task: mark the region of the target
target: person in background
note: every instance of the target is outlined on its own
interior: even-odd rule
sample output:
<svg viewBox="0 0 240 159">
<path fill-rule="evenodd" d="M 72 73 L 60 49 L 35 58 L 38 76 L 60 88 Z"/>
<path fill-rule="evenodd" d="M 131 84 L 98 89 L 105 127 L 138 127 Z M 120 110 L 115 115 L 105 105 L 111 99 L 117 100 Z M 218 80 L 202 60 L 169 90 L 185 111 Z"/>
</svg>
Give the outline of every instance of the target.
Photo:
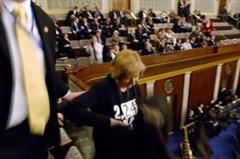
<svg viewBox="0 0 240 159">
<path fill-rule="evenodd" d="M 90 25 L 91 31 L 92 29 L 92 34 L 94 34 L 98 31 L 101 31 L 102 30 L 102 26 L 99 21 L 97 17 L 95 17 L 94 16 L 93 21 Z"/>
<path fill-rule="evenodd" d="M 93 12 L 93 17 L 97 17 L 100 23 L 103 22 L 104 18 L 104 17 L 99 7 L 97 6 L 96 6 L 94 11 Z"/>
<path fill-rule="evenodd" d="M 92 12 L 89 7 L 90 6 L 86 6 L 85 5 L 84 10 L 82 13 L 83 17 L 87 18 L 88 22 L 92 22 L 94 17 Z"/>
<path fill-rule="evenodd" d="M 62 34 L 61 37 L 59 40 L 58 46 L 59 50 L 59 52 L 64 54 L 65 55 L 69 58 L 76 58 L 76 56 L 71 46 L 69 36 L 68 38 L 68 34 L 64 34 L 62 38 Z"/>
<path fill-rule="evenodd" d="M 91 40 L 91 44 L 88 46 L 87 47 L 87 51 L 90 56 L 89 57 L 90 64 L 101 63 L 103 63 L 103 45 L 97 41 L 97 40 L 96 36 L 92 36 Z"/>
<path fill-rule="evenodd" d="M 203 16 L 202 18 L 203 20 L 202 27 L 202 31 L 205 35 L 206 36 L 211 37 L 213 29 L 213 24 L 211 20 L 207 18 L 205 17 L 207 16 Z"/>
<path fill-rule="evenodd" d="M 117 46 L 120 42 L 119 31 L 117 30 L 116 29 L 113 33 L 112 38 L 111 36 L 111 40 L 112 44 L 117 44 Z"/>
<path fill-rule="evenodd" d="M 140 21 L 145 20 L 146 20 L 147 16 L 148 16 L 146 11 L 145 8 L 143 8 L 139 11 L 138 16 L 138 17 Z"/>
<path fill-rule="evenodd" d="M 119 45 L 117 44 L 113 44 L 112 48 L 110 50 L 110 55 L 112 59 L 113 61 L 119 53 L 120 51 Z"/>
<path fill-rule="evenodd" d="M 110 14 L 108 15 L 111 20 L 111 21 L 113 24 L 116 20 L 118 16 L 118 13 L 116 9 L 114 9 L 108 13 Z"/>
<path fill-rule="evenodd" d="M 136 48 L 138 50 L 142 50 L 144 45 L 144 41 L 145 42 L 147 38 L 147 34 L 146 30 L 144 30 L 141 24 L 138 24 L 136 29 L 135 32 L 136 41 L 137 39 L 138 41 Z"/>
<path fill-rule="evenodd" d="M 80 23 L 80 37 L 84 39 L 87 39 L 91 37 L 92 31 L 91 26 L 89 21 L 88 23 L 88 20 L 85 16 L 82 20 L 82 23 Z"/>
<path fill-rule="evenodd" d="M 192 46 L 190 42 L 190 39 L 186 38 L 185 37 L 185 42 L 182 43 L 182 46 L 183 50 L 187 50 L 192 49 Z"/>
<path fill-rule="evenodd" d="M 80 18 L 82 16 L 82 12 L 81 14 L 80 10 L 78 6 L 74 6 L 72 11 L 71 9 L 67 14 L 66 17 L 66 22 L 69 26 L 72 22 L 74 17 L 76 18 Z"/>
<path fill-rule="evenodd" d="M 113 25 L 111 20 L 108 16 L 103 24 L 103 32 L 102 32 L 105 36 L 106 37 L 108 38 L 112 36 L 113 29 Z"/>
<path fill-rule="evenodd" d="M 178 15 L 180 16 L 184 16 L 186 19 L 188 23 L 190 19 L 190 11 L 191 5 L 189 1 L 187 0 L 179 0 L 178 5 Z"/>
<path fill-rule="evenodd" d="M 67 101 L 70 101 L 80 93 L 71 93 L 60 80 L 57 76 L 55 70 L 53 57 L 55 48 L 55 27 L 52 20 L 43 10 L 30 0 L 2 0 L 0 3 L 0 56 L 1 54 L 0 63 L 0 99 L 1 103 L 0 112 L 0 158 L 9 159 L 9 158 L 26 159 L 46 159 L 48 154 L 47 148 L 58 145 L 59 141 L 59 127 L 57 119 L 57 111 L 56 104 L 57 98 L 62 98 Z M 29 63 L 24 53 L 33 57 Z M 38 79 L 30 81 L 29 78 L 34 79 L 32 75 L 37 75 Z M 39 113 L 38 116 L 31 116 L 33 113 Z M 40 106 L 40 109 L 36 112 L 37 107 Z M 17 13 L 22 13 L 23 17 Z M 40 91 L 39 86 L 42 86 Z M 32 123 L 34 119 L 36 122 Z"/>
<path fill-rule="evenodd" d="M 57 21 L 55 17 L 53 19 L 56 31 L 57 38 L 61 33 L 62 35 L 62 31 L 60 27 L 57 23 Z"/>
<path fill-rule="evenodd" d="M 80 30 L 81 32 L 79 24 L 79 19 L 77 17 L 73 17 L 73 19 L 70 26 L 71 28 L 71 30 L 75 37 L 79 39 L 81 37 Z"/>
<path fill-rule="evenodd" d="M 122 51 L 124 51 L 128 49 L 128 46 L 125 42 L 123 45 L 122 43 L 121 50 Z"/>
<path fill-rule="evenodd" d="M 155 12 L 154 12 L 152 8 L 151 7 L 148 11 L 148 17 L 156 18 L 157 17 Z"/>
<path fill-rule="evenodd" d="M 121 7 L 118 12 L 118 17 L 120 17 L 122 24 L 124 24 L 126 27 L 128 24 L 128 18 L 126 14 L 127 12 L 123 9 L 125 8 Z"/>
<path fill-rule="evenodd" d="M 142 51 L 141 55 L 149 55 L 154 54 L 154 50 L 151 43 L 150 44 L 150 39 L 147 39 L 145 43 L 144 42 L 144 47 Z"/>
<path fill-rule="evenodd" d="M 183 50 L 182 43 L 182 39 L 177 39 L 177 42 L 174 47 L 175 50 Z"/>
</svg>

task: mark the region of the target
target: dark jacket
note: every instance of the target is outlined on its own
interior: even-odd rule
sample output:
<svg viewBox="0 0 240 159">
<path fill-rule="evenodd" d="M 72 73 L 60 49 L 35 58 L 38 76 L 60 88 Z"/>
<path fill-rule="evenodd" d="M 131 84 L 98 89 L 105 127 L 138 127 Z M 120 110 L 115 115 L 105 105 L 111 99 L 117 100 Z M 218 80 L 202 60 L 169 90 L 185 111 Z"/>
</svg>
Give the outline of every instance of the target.
<svg viewBox="0 0 240 159">
<path fill-rule="evenodd" d="M 127 159 L 134 158 L 137 153 L 136 144 L 136 140 L 133 129 L 135 117 L 138 115 L 138 105 L 139 97 L 138 92 L 136 86 L 134 86 L 125 93 L 120 93 L 114 79 L 108 76 L 100 82 L 95 84 L 89 91 L 84 94 L 80 96 L 68 107 L 67 106 L 64 113 L 67 118 L 77 123 L 89 125 L 94 127 L 93 135 L 95 143 L 96 153 L 96 158 L 105 159 L 118 159 L 122 158 Z M 130 126 L 127 127 L 118 127 L 110 128 L 110 117 L 121 120 Z M 91 108 L 92 112 L 85 110 L 89 107 Z"/>
<path fill-rule="evenodd" d="M 33 10 L 36 20 L 39 31 L 39 33 L 43 43 L 43 48 L 45 61 L 46 73 L 46 81 L 50 102 L 50 118 L 46 127 L 44 135 L 49 145 L 57 144 L 59 140 L 59 128 L 56 115 L 56 101 L 57 97 L 63 96 L 67 93 L 68 89 L 62 84 L 59 78 L 58 79 L 54 67 L 54 59 L 53 59 L 55 47 L 55 28 L 54 24 L 49 16 L 37 6 L 33 2 L 32 4 Z M 13 79 L 12 73 L 11 60 L 9 51 L 9 47 L 7 43 L 6 32 L 3 26 L 2 21 L 0 16 L 0 57 L 1 55 L 0 62 L 0 102 L 1 100 L 0 109 L 0 134 L 5 131 L 8 119 L 12 97 L 12 93 Z M 49 29 L 46 32 L 46 26 Z M 0 140 L 1 142 L 1 135 Z"/>
</svg>

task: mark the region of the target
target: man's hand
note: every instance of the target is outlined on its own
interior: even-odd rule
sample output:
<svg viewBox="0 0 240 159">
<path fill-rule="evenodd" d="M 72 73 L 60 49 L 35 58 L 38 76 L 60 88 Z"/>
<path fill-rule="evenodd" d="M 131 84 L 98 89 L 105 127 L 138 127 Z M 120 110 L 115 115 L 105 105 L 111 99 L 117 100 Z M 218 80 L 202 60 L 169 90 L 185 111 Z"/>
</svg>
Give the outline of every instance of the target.
<svg viewBox="0 0 240 159">
<path fill-rule="evenodd" d="M 112 118 L 110 120 L 111 125 L 110 123 L 111 128 L 112 127 L 119 126 L 128 126 L 128 125 L 119 120 Z"/>
<path fill-rule="evenodd" d="M 64 100 L 68 102 L 70 102 L 77 97 L 86 92 L 87 91 L 82 91 L 80 92 L 72 92 L 62 98 Z"/>
<path fill-rule="evenodd" d="M 60 126 L 64 126 L 64 117 L 62 113 L 57 113 L 58 122 Z"/>
</svg>

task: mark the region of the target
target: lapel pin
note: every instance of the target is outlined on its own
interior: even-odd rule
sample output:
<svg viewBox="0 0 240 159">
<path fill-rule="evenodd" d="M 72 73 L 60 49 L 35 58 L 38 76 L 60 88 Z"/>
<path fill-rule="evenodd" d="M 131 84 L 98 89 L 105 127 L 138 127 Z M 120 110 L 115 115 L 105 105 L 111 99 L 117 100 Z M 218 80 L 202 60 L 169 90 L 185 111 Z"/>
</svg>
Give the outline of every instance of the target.
<svg viewBox="0 0 240 159">
<path fill-rule="evenodd" d="M 49 32 L 49 30 L 47 26 L 44 26 L 44 32 L 47 33 Z"/>
</svg>

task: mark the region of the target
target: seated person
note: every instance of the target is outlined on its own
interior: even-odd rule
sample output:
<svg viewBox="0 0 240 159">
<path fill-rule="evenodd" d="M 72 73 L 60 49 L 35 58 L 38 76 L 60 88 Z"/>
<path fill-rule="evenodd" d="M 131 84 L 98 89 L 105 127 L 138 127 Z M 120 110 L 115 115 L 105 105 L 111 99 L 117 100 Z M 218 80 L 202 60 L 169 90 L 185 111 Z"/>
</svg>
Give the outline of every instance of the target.
<svg viewBox="0 0 240 159">
<path fill-rule="evenodd" d="M 147 30 L 144 30 L 142 25 L 140 23 L 139 25 L 138 23 L 137 28 L 135 31 L 135 36 L 138 41 L 137 48 L 135 49 L 140 50 L 142 50 L 144 45 L 144 43 L 146 40 L 148 35 L 146 31 Z"/>
<path fill-rule="evenodd" d="M 150 39 L 147 39 L 144 45 L 144 47 L 142 51 L 141 55 L 147 55 L 154 54 L 154 50 L 151 43 L 150 44 Z"/>
<path fill-rule="evenodd" d="M 177 42 L 174 47 L 174 50 L 183 50 L 182 43 L 182 39 L 177 39 Z"/>
<path fill-rule="evenodd" d="M 167 51 L 167 47 L 165 41 L 161 39 L 159 41 L 158 39 L 157 51 L 160 53 L 165 53 Z"/>
<path fill-rule="evenodd" d="M 121 22 L 121 18 L 119 17 L 118 16 L 115 22 L 114 20 L 113 27 L 114 32 L 116 29 L 119 33 L 124 34 L 124 31 L 126 34 L 126 26 Z"/>
<path fill-rule="evenodd" d="M 67 13 L 66 17 L 66 21 L 68 25 L 70 25 L 74 19 L 73 20 L 74 16 L 76 18 L 80 18 L 82 15 L 78 6 L 74 6 L 73 10 L 71 10 Z"/>
<path fill-rule="evenodd" d="M 216 45 L 216 40 L 215 42 L 216 36 L 212 35 L 212 36 L 207 38 L 208 44 L 208 46 L 212 46 Z"/>
<path fill-rule="evenodd" d="M 97 17 L 97 18 L 100 23 L 103 22 L 104 18 L 104 17 L 101 11 L 100 12 L 100 8 L 97 6 L 96 5 L 95 9 L 92 14 L 93 14 L 93 17 Z"/>
<path fill-rule="evenodd" d="M 154 27 L 153 18 L 152 17 L 148 17 L 147 19 L 146 26 L 148 27 L 149 31 L 150 34 L 154 34 Z"/>
<path fill-rule="evenodd" d="M 118 12 L 118 17 L 120 17 L 122 24 L 124 24 L 126 27 L 128 24 L 128 18 L 126 14 L 126 10 L 125 12 L 124 9 L 123 10 L 122 6 Z"/>
<path fill-rule="evenodd" d="M 139 11 L 138 16 L 139 19 L 141 20 L 139 21 L 146 20 L 147 16 L 148 16 L 146 12 L 145 8 L 143 8 Z"/>
<path fill-rule="evenodd" d="M 160 22 L 163 23 L 167 23 L 169 20 L 168 21 L 169 17 L 167 11 L 163 10 L 162 12 L 161 10 L 160 17 Z"/>
<path fill-rule="evenodd" d="M 202 46 L 201 43 L 197 42 L 195 37 L 191 37 L 190 44 L 191 42 L 192 48 L 198 48 Z"/>
<path fill-rule="evenodd" d="M 117 46 L 120 42 L 119 32 L 116 30 L 113 32 L 113 36 L 112 34 L 111 40 L 112 44 L 117 44 Z"/>
<path fill-rule="evenodd" d="M 94 17 L 93 16 L 92 12 L 89 7 L 90 6 L 86 6 L 85 5 L 84 10 L 82 13 L 83 17 L 87 18 L 88 22 L 92 22 Z"/>
<path fill-rule="evenodd" d="M 176 36 L 174 32 L 169 28 L 167 28 L 165 32 L 164 36 L 166 39 L 168 44 L 169 43 L 170 43 L 174 45 L 176 44 Z"/>
<path fill-rule="evenodd" d="M 183 45 L 182 46 L 183 50 L 187 50 L 192 49 L 192 46 L 189 39 L 187 38 L 185 38 L 185 42 L 181 44 Z"/>
<path fill-rule="evenodd" d="M 202 30 L 205 35 L 207 36 L 211 36 L 212 34 L 213 28 L 213 24 L 210 19 L 207 19 L 204 15 L 203 17 Z"/>
<path fill-rule="evenodd" d="M 56 18 L 53 18 L 53 20 L 55 27 L 57 37 L 58 39 L 58 35 L 59 37 L 62 33 L 62 31 L 60 27 L 57 23 L 57 22 Z"/>
<path fill-rule="evenodd" d="M 130 43 L 136 43 L 139 41 L 136 39 L 135 32 L 135 28 L 128 28 L 128 34 L 127 38 Z"/>
<path fill-rule="evenodd" d="M 65 55 L 69 58 L 76 58 L 76 56 L 70 44 L 70 41 L 68 37 L 68 34 L 64 34 L 63 38 L 61 34 L 60 38 L 61 37 L 59 40 L 58 47 L 59 53 L 62 53 L 60 54 Z"/>
<path fill-rule="evenodd" d="M 81 36 L 80 28 L 79 23 L 79 19 L 80 18 L 74 17 L 70 27 L 71 27 L 71 30 L 74 35 L 76 38 L 80 38 Z"/>
<path fill-rule="evenodd" d="M 120 48 L 118 44 L 113 44 L 112 48 L 110 50 L 110 55 L 112 60 L 114 60 L 119 53 L 120 52 Z"/>
<path fill-rule="evenodd" d="M 130 44 L 129 47 L 134 50 L 137 50 L 137 47 L 136 49 L 138 42 L 137 38 L 136 40 L 135 32 L 135 28 L 128 28 L 128 31 L 127 40 Z"/>
<path fill-rule="evenodd" d="M 187 22 L 185 17 L 184 16 L 180 17 L 180 19 L 178 20 L 178 24 L 177 24 L 180 28 L 180 33 L 185 32 L 191 32 L 191 25 Z"/>
<path fill-rule="evenodd" d="M 148 11 L 148 17 L 156 18 L 157 17 L 155 12 L 154 12 L 152 8 L 151 7 Z"/>
<path fill-rule="evenodd" d="M 97 17 L 95 17 L 94 16 L 93 21 L 90 26 L 93 34 L 94 34 L 98 31 L 101 31 L 102 30 L 102 26 L 99 21 Z"/>
<path fill-rule="evenodd" d="M 112 36 L 113 30 L 113 25 L 111 20 L 108 16 L 108 18 L 106 18 L 105 22 L 103 24 L 103 31 L 102 31 L 106 38 L 107 37 L 108 38 Z"/>
<path fill-rule="evenodd" d="M 109 12 L 109 18 L 110 18 L 112 23 L 114 23 L 116 20 L 118 16 L 117 10 L 115 9 L 113 9 L 113 10 Z"/>
<path fill-rule="evenodd" d="M 85 16 L 82 20 L 84 21 L 80 24 L 80 37 L 82 38 L 89 39 L 91 37 L 92 31 L 91 26 L 86 17 Z"/>
<path fill-rule="evenodd" d="M 127 44 L 123 43 L 125 44 L 122 44 L 121 49 L 121 51 L 124 51 L 128 49 L 128 48 Z"/>
</svg>

